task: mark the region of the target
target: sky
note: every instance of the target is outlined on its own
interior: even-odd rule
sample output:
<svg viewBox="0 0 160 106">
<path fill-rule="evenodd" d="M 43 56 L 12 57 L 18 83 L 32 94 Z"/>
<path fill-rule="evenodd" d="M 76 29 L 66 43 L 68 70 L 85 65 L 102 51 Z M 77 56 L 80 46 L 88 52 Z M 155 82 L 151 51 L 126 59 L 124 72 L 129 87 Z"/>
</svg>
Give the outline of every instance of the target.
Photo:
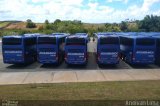
<svg viewBox="0 0 160 106">
<path fill-rule="evenodd" d="M 82 22 L 89 23 L 114 23 L 114 22 L 118 23 L 127 19 L 134 20 L 139 20 L 143 19 L 146 15 L 151 15 L 151 14 L 160 16 L 160 0 L 0 0 L 0 21 L 9 20 L 14 20 L 27 21 L 25 20 L 30 19 L 34 22 L 38 22 L 42 23 L 43 22 L 48 18 L 49 22 L 54 22 L 55 19 L 68 20 L 81 20 Z"/>
</svg>

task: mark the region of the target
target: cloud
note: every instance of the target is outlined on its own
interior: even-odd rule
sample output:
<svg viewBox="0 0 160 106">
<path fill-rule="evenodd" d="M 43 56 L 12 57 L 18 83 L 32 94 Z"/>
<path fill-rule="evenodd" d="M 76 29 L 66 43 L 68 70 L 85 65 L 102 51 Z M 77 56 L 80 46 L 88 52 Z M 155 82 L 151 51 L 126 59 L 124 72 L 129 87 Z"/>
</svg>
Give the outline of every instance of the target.
<svg viewBox="0 0 160 106">
<path fill-rule="evenodd" d="M 128 3 L 128 0 L 107 0 L 107 2 L 111 2 L 109 3 L 114 2 L 119 2 Z"/>
<path fill-rule="evenodd" d="M 160 11 L 158 10 L 154 11 L 150 10 L 151 6 L 156 3 L 160 3 L 160 0 L 143 0 L 143 2 L 139 7 L 136 3 L 131 6 L 127 7 L 127 9 L 126 10 L 116 9 L 116 7 L 110 6 L 106 4 L 99 4 L 101 3 L 97 1 L 99 0 L 88 0 L 88 2 L 85 2 L 85 0 L 35 0 L 12 0 L 12 2 L 9 0 L 0 0 L 0 20 L 22 20 L 24 21 L 28 19 L 31 19 L 36 22 L 44 22 L 45 19 L 50 19 L 48 20 L 52 22 L 56 19 L 67 20 L 75 20 L 73 19 L 81 20 L 84 22 L 98 23 L 111 22 L 119 22 L 129 18 L 130 19 L 142 19 L 145 15 L 149 14 L 160 15 Z M 129 0 L 106 0 L 109 2 L 119 1 L 120 2 L 129 2 Z"/>
<path fill-rule="evenodd" d="M 160 2 L 160 0 L 144 0 L 144 2 L 141 9 L 144 11 L 148 11 L 149 9 L 154 3 L 159 2 Z"/>
<path fill-rule="evenodd" d="M 110 17 L 112 17 L 112 22 L 118 22 L 122 21 L 126 19 L 143 19 L 144 17 L 144 16 L 152 14 L 160 16 L 160 12 L 159 10 L 153 11 L 150 9 L 153 4 L 158 3 L 160 2 L 160 0 L 143 0 L 143 2 L 141 6 L 139 6 L 135 4 L 130 6 L 125 10 L 117 10 L 115 9 L 113 13 L 112 13 Z M 120 1 L 122 0 L 118 0 L 116 1 Z"/>
</svg>

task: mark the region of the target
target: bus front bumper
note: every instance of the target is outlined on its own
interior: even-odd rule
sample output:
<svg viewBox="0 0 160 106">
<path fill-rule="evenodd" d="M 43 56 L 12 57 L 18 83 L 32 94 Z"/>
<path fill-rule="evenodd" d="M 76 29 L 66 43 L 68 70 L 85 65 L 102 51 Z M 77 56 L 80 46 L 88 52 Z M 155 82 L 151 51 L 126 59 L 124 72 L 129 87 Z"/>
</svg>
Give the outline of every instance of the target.
<svg viewBox="0 0 160 106">
<path fill-rule="evenodd" d="M 102 59 L 104 60 L 100 59 L 102 60 L 98 60 L 98 64 L 119 64 L 119 60 L 115 59 L 112 60 L 108 59 Z"/>
<path fill-rule="evenodd" d="M 58 64 L 58 61 L 56 60 L 39 60 L 39 63 L 44 64 Z"/>
<path fill-rule="evenodd" d="M 87 63 L 86 59 L 85 61 L 74 61 L 66 60 L 64 61 L 68 64 L 79 65 L 87 64 Z"/>
<path fill-rule="evenodd" d="M 144 60 L 146 61 L 142 60 L 144 61 L 140 60 L 135 60 L 130 63 L 132 64 L 142 64 L 143 65 L 154 64 L 155 63 L 154 59 L 153 61 L 149 60 Z"/>
</svg>

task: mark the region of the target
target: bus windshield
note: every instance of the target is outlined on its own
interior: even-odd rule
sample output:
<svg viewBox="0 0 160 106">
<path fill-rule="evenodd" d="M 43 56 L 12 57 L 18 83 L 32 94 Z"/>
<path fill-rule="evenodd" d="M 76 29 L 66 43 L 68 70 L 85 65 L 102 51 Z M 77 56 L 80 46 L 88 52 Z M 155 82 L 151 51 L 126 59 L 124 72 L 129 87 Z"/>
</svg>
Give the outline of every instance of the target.
<svg viewBox="0 0 160 106">
<path fill-rule="evenodd" d="M 145 38 L 146 39 L 139 38 L 141 39 L 137 39 L 136 42 L 137 45 L 144 45 L 142 46 L 154 45 L 155 43 L 153 39 Z"/>
<path fill-rule="evenodd" d="M 2 39 L 3 45 L 20 45 L 22 41 L 22 39 L 20 38 L 4 38 Z"/>
<path fill-rule="evenodd" d="M 56 44 L 56 38 L 54 37 L 39 37 L 38 40 L 38 44 Z"/>
<path fill-rule="evenodd" d="M 85 39 L 83 38 L 77 38 L 79 39 L 75 38 L 68 38 L 66 44 L 67 45 L 85 45 Z"/>
<path fill-rule="evenodd" d="M 102 38 L 101 37 L 100 42 L 101 45 L 108 44 L 119 44 L 119 39 L 116 37 L 104 37 L 106 38 Z"/>
</svg>

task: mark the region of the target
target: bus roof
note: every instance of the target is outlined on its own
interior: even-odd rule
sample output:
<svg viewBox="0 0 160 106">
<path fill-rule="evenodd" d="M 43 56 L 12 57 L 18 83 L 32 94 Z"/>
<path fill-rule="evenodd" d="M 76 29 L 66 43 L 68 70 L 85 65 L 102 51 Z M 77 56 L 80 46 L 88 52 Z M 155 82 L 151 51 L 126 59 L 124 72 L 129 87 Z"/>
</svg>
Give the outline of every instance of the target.
<svg viewBox="0 0 160 106">
<path fill-rule="evenodd" d="M 37 36 L 33 35 L 9 35 L 7 36 L 3 36 L 3 38 L 25 38 L 23 39 L 28 38 L 32 38 Z"/>
<path fill-rule="evenodd" d="M 82 35 L 78 36 L 76 35 L 72 35 L 67 37 L 68 38 L 87 38 L 87 35 Z"/>
<path fill-rule="evenodd" d="M 124 37 L 134 39 L 141 38 L 145 38 L 143 39 L 147 38 L 154 39 L 154 37 L 141 35 L 137 36 L 132 35 L 130 36 L 121 36 Z"/>
<path fill-rule="evenodd" d="M 114 34 L 118 35 L 116 36 L 137 36 L 139 34 L 136 32 L 119 32 Z"/>
<path fill-rule="evenodd" d="M 52 33 L 52 35 L 71 35 L 68 33 Z"/>
<path fill-rule="evenodd" d="M 41 35 L 40 33 L 27 33 L 29 34 L 19 35 L 10 35 L 4 36 L 2 37 L 8 38 L 13 37 L 11 38 L 15 37 L 17 38 L 26 37 L 31 37 Z"/>
<path fill-rule="evenodd" d="M 99 32 L 95 34 L 99 35 L 114 35 L 116 33 L 114 32 Z"/>
<path fill-rule="evenodd" d="M 26 38 L 31 37 L 37 37 L 41 35 L 42 34 L 25 34 L 22 36 Z"/>
<path fill-rule="evenodd" d="M 22 38 L 22 36 L 20 35 L 6 35 L 8 36 L 3 36 L 3 38 Z"/>
<path fill-rule="evenodd" d="M 57 38 L 66 37 L 68 35 L 41 35 L 37 37 L 56 37 Z"/>
<path fill-rule="evenodd" d="M 99 35 L 96 37 L 101 38 L 109 38 L 107 37 L 119 38 L 119 36 L 113 35 L 107 35 L 109 36 L 103 35 Z"/>
<path fill-rule="evenodd" d="M 153 38 L 160 39 L 160 36 L 152 36 Z"/>
<path fill-rule="evenodd" d="M 84 35 L 88 36 L 88 34 L 86 33 L 77 33 L 74 35 L 81 35 L 79 36 Z"/>
<path fill-rule="evenodd" d="M 26 35 L 24 36 L 29 35 L 29 36 L 36 35 L 42 35 L 39 33 L 28 33 L 23 35 Z"/>
<path fill-rule="evenodd" d="M 99 37 L 114 36 L 115 36 L 117 35 L 113 32 L 114 33 L 110 32 L 103 32 L 101 33 L 100 31 L 99 33 L 95 33 L 96 36 Z"/>
</svg>

